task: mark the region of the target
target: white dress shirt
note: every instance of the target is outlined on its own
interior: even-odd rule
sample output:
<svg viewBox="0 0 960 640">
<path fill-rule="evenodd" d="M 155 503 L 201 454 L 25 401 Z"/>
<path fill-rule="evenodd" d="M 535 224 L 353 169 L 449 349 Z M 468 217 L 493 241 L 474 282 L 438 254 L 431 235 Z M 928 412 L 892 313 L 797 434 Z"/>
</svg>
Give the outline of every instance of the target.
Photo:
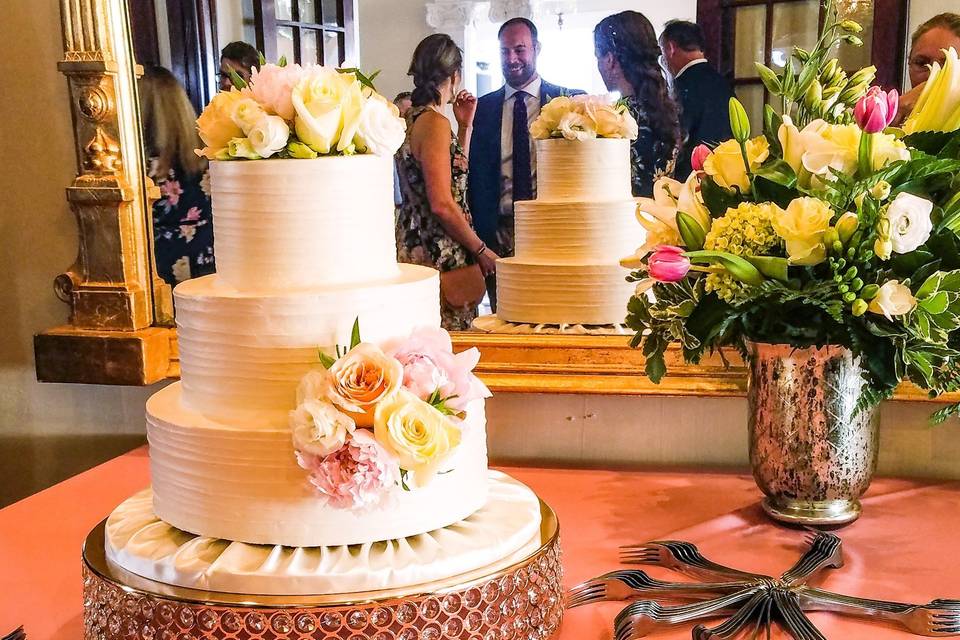
<svg viewBox="0 0 960 640">
<path fill-rule="evenodd" d="M 699 58 L 689 62 L 676 73 L 675 79 L 680 77 L 684 72 L 693 66 L 703 63 L 707 62 L 707 58 Z"/>
<path fill-rule="evenodd" d="M 501 215 L 513 215 L 512 187 L 513 111 L 517 92 L 521 90 L 528 94 L 525 98 L 528 128 L 534 122 L 539 115 L 541 106 L 540 101 L 541 79 L 538 74 L 526 85 L 519 90 L 507 84 L 505 88 L 505 97 L 501 125 L 501 186 L 500 209 Z M 534 196 L 536 192 L 536 158 L 534 141 L 531 137 L 530 142 L 531 175 Z"/>
</svg>

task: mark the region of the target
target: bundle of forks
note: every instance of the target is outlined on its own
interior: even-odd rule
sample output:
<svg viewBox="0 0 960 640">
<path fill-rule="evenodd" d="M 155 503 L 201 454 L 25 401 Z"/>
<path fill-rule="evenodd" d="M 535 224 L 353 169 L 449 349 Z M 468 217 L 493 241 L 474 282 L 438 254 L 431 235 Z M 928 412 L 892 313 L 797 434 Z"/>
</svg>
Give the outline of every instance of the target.
<svg viewBox="0 0 960 640">
<path fill-rule="evenodd" d="M 826 569 L 843 567 L 842 540 L 832 533 L 810 531 L 805 540 L 809 547 L 793 566 L 778 578 L 731 568 L 709 560 L 692 543 L 677 541 L 658 541 L 620 547 L 620 561 L 625 564 L 645 564 L 663 567 L 704 582 L 668 582 L 654 579 L 641 570 L 620 570 L 607 573 L 573 587 L 567 594 L 567 608 L 603 601 L 631 601 L 615 618 L 615 640 L 628 640 L 644 637 L 659 629 L 679 624 L 696 623 L 692 631 L 693 640 L 771 637 L 772 624 L 777 624 L 796 640 L 826 640 L 824 636 L 805 615 L 805 611 L 822 611 L 895 623 L 913 634 L 927 636 L 960 636 L 960 600 L 937 599 L 922 605 L 853 597 L 812 587 L 807 583 Z M 706 626 L 702 621 L 717 618 L 727 618 L 712 626 Z"/>
</svg>

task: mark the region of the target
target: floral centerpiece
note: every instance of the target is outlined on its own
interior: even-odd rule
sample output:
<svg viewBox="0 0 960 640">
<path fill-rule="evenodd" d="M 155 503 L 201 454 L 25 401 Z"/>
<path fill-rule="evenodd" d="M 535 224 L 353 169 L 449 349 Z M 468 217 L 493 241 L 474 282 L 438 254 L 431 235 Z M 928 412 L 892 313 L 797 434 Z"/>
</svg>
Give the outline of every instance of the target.
<svg viewBox="0 0 960 640">
<path fill-rule="evenodd" d="M 212 160 L 279 158 L 316 158 L 322 155 L 351 155 L 357 153 L 392 155 L 403 142 L 406 126 L 396 106 L 374 90 L 372 82 L 376 74 L 366 77 L 358 69 L 338 69 L 316 65 L 286 64 L 282 58 L 279 64 L 264 64 L 253 70 L 249 83 L 233 73 L 234 88 L 218 93 L 204 109 L 197 122 L 199 134 L 205 146 L 198 154 Z"/>
<path fill-rule="evenodd" d="M 480 357 L 476 347 L 454 355 L 449 334 L 440 328 L 420 328 L 403 338 L 389 340 L 379 345 L 360 341 L 359 323 L 355 323 L 350 347 L 342 352 L 338 346 L 336 358 L 320 352 L 321 367 L 305 375 L 297 390 L 297 408 L 290 413 L 290 424 L 297 463 L 306 471 L 317 495 L 336 508 L 365 509 L 382 505 L 398 490 L 412 491 L 427 485 L 440 473 L 446 472 L 462 439 L 472 401 L 491 396 L 488 390 L 472 372 Z"/>
<path fill-rule="evenodd" d="M 960 137 L 960 63 L 951 49 L 944 66 L 935 65 L 917 106 L 901 130 L 890 128 L 898 110 L 898 93 L 873 86 L 873 66 L 848 75 L 830 54 L 837 46 L 860 45 L 858 23 L 840 18 L 829 0 L 821 36 L 811 52 L 797 48 L 780 74 L 758 63 L 757 70 L 778 108 L 765 107 L 762 132 L 752 136 L 746 112 L 735 98 L 729 103 L 733 137 L 712 149 L 700 146 L 693 155 L 694 172 L 684 184 L 665 178 L 656 183 L 653 198 L 641 201 L 637 215 L 648 233 L 646 243 L 625 262 L 639 286 L 629 304 L 627 324 L 637 332 L 632 344 L 645 350 L 647 376 L 658 382 L 666 373 L 664 353 L 670 343 L 680 343 L 685 361 L 697 363 L 706 352 L 732 346 L 751 362 L 751 458 L 758 481 L 773 501 L 793 491 L 811 510 L 865 489 L 876 460 L 874 408 L 906 379 L 935 395 L 960 389 Z M 823 452 L 828 439 L 839 453 L 849 453 L 839 435 L 842 425 L 857 424 L 868 431 L 849 436 L 860 441 L 855 469 L 837 472 L 838 460 Z M 776 518 L 791 519 L 783 504 L 768 509 Z M 937 421 L 959 411 L 953 405 L 934 414 Z M 778 442 L 769 442 L 770 423 L 779 423 Z M 804 522 L 825 523 L 825 512 L 817 512 Z M 856 518 L 850 505 L 834 522 Z M 843 489 L 831 485 L 830 476 L 843 478 Z M 800 433 L 819 425 L 820 433 Z M 787 475 L 795 484 L 778 484 Z M 806 378 L 811 388 L 796 388 Z"/>
<path fill-rule="evenodd" d="M 638 125 L 624 103 L 605 96 L 585 95 L 560 96 L 553 99 L 546 104 L 530 128 L 531 136 L 535 139 L 548 139 L 585 140 L 597 138 L 617 138 L 636 139 L 638 135 Z"/>
</svg>

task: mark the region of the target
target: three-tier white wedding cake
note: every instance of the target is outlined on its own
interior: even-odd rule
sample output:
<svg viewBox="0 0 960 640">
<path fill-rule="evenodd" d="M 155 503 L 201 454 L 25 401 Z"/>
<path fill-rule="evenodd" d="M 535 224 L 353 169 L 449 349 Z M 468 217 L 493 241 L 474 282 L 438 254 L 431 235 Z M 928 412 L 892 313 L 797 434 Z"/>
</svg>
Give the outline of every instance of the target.
<svg viewBox="0 0 960 640">
<path fill-rule="evenodd" d="M 577 139 L 552 138 L 537 140 L 537 200 L 515 203 L 516 256 L 500 260 L 497 267 L 498 299 L 497 317 L 508 322 L 539 324 L 618 324 L 624 322 L 626 305 L 635 287 L 624 279 L 629 272 L 619 264 L 619 259 L 643 242 L 643 230 L 636 222 L 636 203 L 631 193 L 630 142 L 627 138 L 603 138 Z"/>
</svg>

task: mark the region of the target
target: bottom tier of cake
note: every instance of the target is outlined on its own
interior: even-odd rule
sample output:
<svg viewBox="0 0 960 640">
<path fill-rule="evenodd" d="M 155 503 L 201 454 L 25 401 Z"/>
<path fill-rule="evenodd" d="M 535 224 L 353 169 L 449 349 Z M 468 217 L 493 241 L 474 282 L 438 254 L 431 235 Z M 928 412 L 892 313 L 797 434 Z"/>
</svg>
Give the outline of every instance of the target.
<svg viewBox="0 0 960 640">
<path fill-rule="evenodd" d="M 316 594 L 358 592 L 403 588 L 473 571 L 497 562 L 523 559 L 540 545 L 540 504 L 535 494 L 526 486 L 500 472 L 490 471 L 488 502 L 476 512 L 456 524 L 419 535 L 360 545 L 301 547 L 250 544 L 189 534 L 161 520 L 152 509 L 152 492 L 148 489 L 126 500 L 107 519 L 105 543 L 107 558 L 130 572 L 155 581 L 194 589 L 251 594 Z"/>
<path fill-rule="evenodd" d="M 421 534 L 462 521 L 484 505 L 488 495 L 485 419 L 482 400 L 469 404 L 459 446 L 428 485 L 418 488 L 410 481 L 411 491 L 396 490 L 384 503 L 362 511 L 332 507 L 310 485 L 307 474 L 297 463 L 289 427 L 266 424 L 225 424 L 205 417 L 182 403 L 180 383 L 174 383 L 151 396 L 146 405 L 154 509 L 157 516 L 178 529 L 202 536 L 252 543 L 298 547 L 353 545 Z"/>
<path fill-rule="evenodd" d="M 627 304 L 636 287 L 625 280 L 630 271 L 617 264 L 557 264 L 527 260 L 518 256 L 497 261 L 498 313 L 500 319 L 513 323 L 606 325 L 622 323 L 627 315 Z"/>
</svg>

